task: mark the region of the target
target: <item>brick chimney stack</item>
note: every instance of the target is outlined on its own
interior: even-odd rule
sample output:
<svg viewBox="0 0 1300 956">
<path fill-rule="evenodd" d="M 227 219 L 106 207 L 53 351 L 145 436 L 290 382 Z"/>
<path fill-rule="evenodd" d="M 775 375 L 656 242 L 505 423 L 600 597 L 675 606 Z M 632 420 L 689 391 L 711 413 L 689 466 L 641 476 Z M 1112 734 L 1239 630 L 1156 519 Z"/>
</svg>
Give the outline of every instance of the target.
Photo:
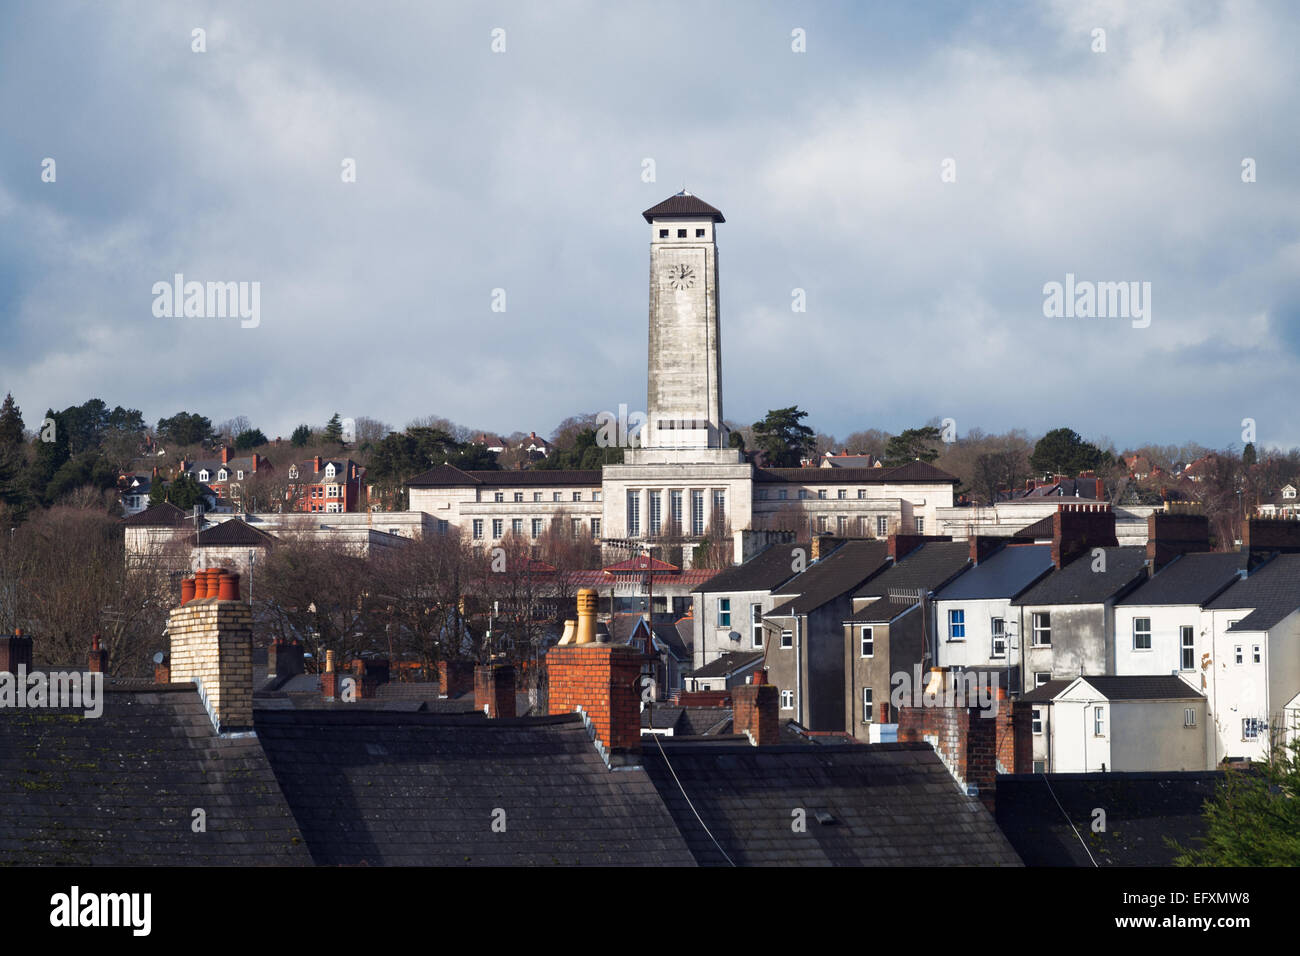
<svg viewBox="0 0 1300 956">
<path fill-rule="evenodd" d="M 953 539 L 950 535 L 898 534 L 888 535 L 887 544 L 887 553 L 889 557 L 897 561 L 927 542 L 949 542 Z"/>
<path fill-rule="evenodd" d="M 170 680 L 177 683 L 191 681 L 196 684 L 215 727 L 222 733 L 251 730 L 253 678 L 252 657 L 252 608 L 238 599 L 238 577 L 215 568 L 195 573 L 202 585 L 195 598 L 171 610 L 168 621 L 170 640 Z"/>
<path fill-rule="evenodd" d="M 1242 528 L 1241 551 L 1247 554 L 1252 563 L 1264 553 L 1273 552 L 1295 553 L 1300 550 L 1300 520 L 1288 517 L 1250 517 Z"/>
<path fill-rule="evenodd" d="M 970 550 L 970 560 L 974 565 L 978 565 L 989 558 L 1006 544 L 1006 539 L 972 534 L 969 538 Z"/>
<path fill-rule="evenodd" d="M 1154 573 L 1181 554 L 1210 551 L 1208 518 L 1204 514 L 1190 513 L 1166 513 L 1154 512 L 1148 518 L 1148 538 L 1146 556 Z"/>
<path fill-rule="evenodd" d="M 454 698 L 474 691 L 474 675 L 475 663 L 467 661 L 443 660 L 438 663 L 440 694 L 445 697 Z"/>
<path fill-rule="evenodd" d="M 841 545 L 845 543 L 847 539 L 829 535 L 813 535 L 810 542 L 809 561 L 814 562 L 824 558 Z"/>
<path fill-rule="evenodd" d="M 156 660 L 154 666 L 154 684 L 167 684 L 171 682 L 170 673 L 170 658 L 168 654 L 163 653 L 160 660 Z"/>
<path fill-rule="evenodd" d="M 1103 547 L 1116 547 L 1118 543 L 1115 532 L 1115 515 L 1108 504 L 1066 503 L 1062 502 L 1053 515 L 1052 559 L 1056 568 L 1060 569 L 1074 559 L 1094 548 Z"/>
<path fill-rule="evenodd" d="M 91 648 L 88 658 L 88 670 L 92 673 L 107 673 L 108 653 L 101 647 L 101 635 L 97 633 L 92 636 Z"/>
<path fill-rule="evenodd" d="M 516 716 L 516 676 L 514 667 L 508 663 L 498 662 L 478 666 L 475 670 L 475 709 L 486 713 L 489 718 L 512 718 Z"/>
<path fill-rule="evenodd" d="M 766 681 L 766 670 L 759 670 L 752 676 L 752 682 L 735 687 L 731 690 L 733 705 L 733 725 L 735 733 L 746 735 L 754 746 L 769 746 L 779 743 L 779 689 Z"/>
<path fill-rule="evenodd" d="M 322 463 L 321 457 L 318 455 L 314 457 L 314 473 L 318 473 L 321 471 Z"/>
<path fill-rule="evenodd" d="M 32 667 L 32 638 L 24 635 L 21 628 L 15 628 L 13 635 L 0 638 L 0 672 L 16 674 L 20 665 L 29 672 Z"/>
<path fill-rule="evenodd" d="M 221 461 L 223 465 L 228 464 L 229 460 L 229 448 L 223 444 L 221 451 Z"/>
<path fill-rule="evenodd" d="M 321 676 L 321 686 L 322 698 L 327 701 L 337 700 L 339 680 L 338 673 L 335 667 L 335 655 L 333 650 L 327 650 L 326 655 L 325 669 Z"/>
<path fill-rule="evenodd" d="M 597 642 L 554 646 L 545 657 L 549 684 L 549 714 L 567 714 L 580 708 L 589 722 L 598 749 L 611 765 L 636 761 L 640 752 L 640 683 L 643 654 L 632 646 Z M 581 588 L 578 593 L 579 633 L 595 633 L 595 590 Z"/>
<path fill-rule="evenodd" d="M 268 645 L 267 652 L 268 677 L 290 677 L 304 674 L 304 659 L 301 644 L 296 641 L 290 642 L 276 640 Z"/>
</svg>

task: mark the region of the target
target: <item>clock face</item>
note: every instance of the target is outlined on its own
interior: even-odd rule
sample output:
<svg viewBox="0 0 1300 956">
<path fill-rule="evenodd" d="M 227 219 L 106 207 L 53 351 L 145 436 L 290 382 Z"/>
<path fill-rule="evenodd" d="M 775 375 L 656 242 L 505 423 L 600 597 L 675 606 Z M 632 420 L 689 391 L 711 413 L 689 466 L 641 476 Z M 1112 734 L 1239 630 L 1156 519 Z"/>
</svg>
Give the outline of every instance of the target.
<svg viewBox="0 0 1300 956">
<path fill-rule="evenodd" d="M 676 291 L 694 287 L 695 277 L 693 267 L 685 264 L 679 264 L 669 268 L 667 275 L 668 282 Z"/>
</svg>

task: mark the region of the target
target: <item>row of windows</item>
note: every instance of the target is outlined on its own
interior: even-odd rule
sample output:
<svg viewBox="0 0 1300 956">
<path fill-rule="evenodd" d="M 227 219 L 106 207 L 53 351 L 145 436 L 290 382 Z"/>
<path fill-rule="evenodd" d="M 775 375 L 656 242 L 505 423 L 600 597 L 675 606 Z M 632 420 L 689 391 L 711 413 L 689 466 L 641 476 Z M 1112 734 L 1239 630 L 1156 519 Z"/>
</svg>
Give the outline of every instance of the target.
<svg viewBox="0 0 1300 956">
<path fill-rule="evenodd" d="M 684 228 L 680 228 L 676 230 L 676 238 L 688 238 L 688 230 Z M 706 229 L 702 228 L 695 228 L 695 238 L 704 238 L 706 235 Z M 662 227 L 659 231 L 659 238 L 669 238 L 670 234 L 670 230 Z"/>
<path fill-rule="evenodd" d="M 644 493 L 647 499 L 648 523 L 646 530 L 649 536 L 654 537 L 664 533 L 680 534 L 683 528 L 683 516 L 684 490 L 671 490 L 667 492 L 668 504 L 668 522 L 666 526 L 663 521 L 664 492 L 656 490 Z M 703 535 L 708 519 L 706 512 L 706 491 L 694 488 L 690 493 L 690 535 L 697 537 Z M 629 537 L 640 537 L 643 532 L 641 505 L 642 491 L 632 490 L 627 492 L 627 533 Z M 724 524 L 726 513 L 726 491 L 721 489 L 714 489 L 711 496 L 712 518 L 716 525 Z"/>
<path fill-rule="evenodd" d="M 533 492 L 531 500 L 536 503 L 547 501 L 546 492 Z M 564 493 L 559 491 L 552 491 L 550 495 L 550 502 L 562 502 Z M 505 492 L 496 490 L 493 494 L 493 502 L 501 503 L 505 501 Z M 517 503 L 525 502 L 525 492 L 514 492 L 512 500 Z M 583 502 L 582 491 L 573 491 L 571 495 L 571 502 Z M 592 491 L 590 501 L 601 501 L 601 491 Z"/>
<path fill-rule="evenodd" d="M 516 536 L 523 535 L 526 527 L 532 538 L 537 539 L 544 533 L 547 519 L 543 518 L 535 518 L 529 519 L 515 518 L 510 520 L 509 530 Z M 492 519 L 491 528 L 491 538 L 495 541 L 505 536 L 506 519 Z M 474 540 L 484 540 L 485 519 L 472 519 L 472 536 Z M 585 534 L 584 518 L 571 518 L 570 532 L 575 538 Z M 593 538 L 600 538 L 601 518 L 592 517 L 590 521 L 590 533 Z"/>
<path fill-rule="evenodd" d="M 828 500 L 832 498 L 831 492 L 834 491 L 834 500 L 846 500 L 850 498 L 849 489 L 845 488 L 830 489 L 826 488 L 810 489 L 801 487 L 797 492 L 797 500 L 808 500 L 814 497 L 819 500 Z M 781 488 L 776 490 L 775 500 L 789 500 L 790 496 L 789 489 Z M 757 493 L 757 500 L 769 500 L 769 490 L 765 488 L 758 488 Z M 867 489 L 859 487 L 856 491 L 856 500 L 868 499 Z"/>
</svg>

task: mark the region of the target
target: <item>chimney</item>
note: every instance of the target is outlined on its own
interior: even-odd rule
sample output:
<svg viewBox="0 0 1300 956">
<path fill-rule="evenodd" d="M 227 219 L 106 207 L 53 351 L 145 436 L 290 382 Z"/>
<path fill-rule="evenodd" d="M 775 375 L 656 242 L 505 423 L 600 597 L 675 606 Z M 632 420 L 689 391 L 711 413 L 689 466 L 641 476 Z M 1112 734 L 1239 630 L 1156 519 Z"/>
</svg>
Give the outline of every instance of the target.
<svg viewBox="0 0 1300 956">
<path fill-rule="evenodd" d="M 327 649 L 326 656 L 325 670 L 321 675 L 321 688 L 322 698 L 327 701 L 335 701 L 338 696 L 339 677 L 335 665 L 335 652 Z"/>
<path fill-rule="evenodd" d="M 438 663 L 440 694 L 451 699 L 474 691 L 474 672 L 475 664 L 469 661 L 443 660 Z"/>
<path fill-rule="evenodd" d="M 268 645 L 267 652 L 268 677 L 285 678 L 304 674 L 304 659 L 301 644 L 296 641 L 291 643 L 279 640 L 275 640 Z"/>
<path fill-rule="evenodd" d="M 953 539 L 950 535 L 896 534 L 888 536 L 887 543 L 887 555 L 896 561 L 900 560 L 917 548 L 928 542 L 949 542 Z"/>
<path fill-rule="evenodd" d="M 319 473 L 321 470 L 321 457 L 318 455 L 314 457 L 314 473 Z"/>
<path fill-rule="evenodd" d="M 107 673 L 108 653 L 101 646 L 101 635 L 97 633 L 92 636 L 91 648 L 88 658 L 88 671 L 92 673 Z"/>
<path fill-rule="evenodd" d="M 1077 557 L 1094 548 L 1118 546 L 1115 531 L 1115 515 L 1108 504 L 1063 503 L 1059 504 L 1053 518 L 1052 560 L 1056 568 L 1060 569 Z"/>
<path fill-rule="evenodd" d="M 826 535 L 815 535 L 811 537 L 809 556 L 810 563 L 823 559 L 839 546 L 845 543 L 845 538 Z"/>
<path fill-rule="evenodd" d="M 29 672 L 32 667 L 32 638 L 24 635 L 21 628 L 16 628 L 12 636 L 0 637 L 0 672 L 15 674 L 20 666 Z"/>
<path fill-rule="evenodd" d="M 352 669 L 355 675 L 356 699 L 373 699 L 377 697 L 378 686 L 389 682 L 389 675 L 390 665 L 388 659 L 378 658 L 357 658 L 352 661 Z"/>
<path fill-rule="evenodd" d="M 1006 543 L 1006 539 L 987 536 L 969 535 L 970 551 L 969 555 L 972 563 L 977 566 L 998 551 Z"/>
<path fill-rule="evenodd" d="M 752 682 L 732 688 L 733 724 L 735 733 L 746 735 L 754 746 L 769 746 L 779 743 L 779 689 L 766 681 L 766 669 L 757 671 L 753 676 Z"/>
<path fill-rule="evenodd" d="M 1253 565 L 1263 553 L 1272 552 L 1294 553 L 1300 550 L 1300 521 L 1290 517 L 1250 517 L 1244 525 L 1241 534 L 1241 550 Z"/>
<path fill-rule="evenodd" d="M 170 611 L 168 622 L 170 641 L 170 677 L 172 682 L 194 682 L 215 727 L 222 733 L 251 730 L 253 678 L 252 659 L 252 616 L 250 607 L 238 600 L 238 577 L 215 569 L 197 572 L 202 595 Z"/>
<path fill-rule="evenodd" d="M 255 452 L 252 456 L 252 460 L 251 469 L 253 473 L 256 473 L 258 469 L 260 455 Z"/>
<path fill-rule="evenodd" d="M 223 465 L 229 463 L 229 450 L 227 446 L 223 445 L 221 451 L 221 461 Z"/>
<path fill-rule="evenodd" d="M 516 716 L 516 676 L 514 666 L 501 661 L 475 667 L 475 708 L 483 712 L 490 718 L 512 718 Z"/>
<path fill-rule="evenodd" d="M 170 673 L 170 657 L 164 651 L 156 656 L 154 667 L 154 684 L 167 684 L 171 682 Z"/>
<path fill-rule="evenodd" d="M 1146 557 L 1153 574 L 1176 557 L 1186 553 L 1210 551 L 1208 516 L 1187 512 L 1178 513 L 1156 512 L 1148 517 L 1148 539 L 1146 549 Z"/>
<path fill-rule="evenodd" d="M 643 656 L 639 650 L 626 645 L 582 641 L 584 636 L 595 634 L 596 590 L 583 588 L 578 591 L 578 643 L 550 648 L 545 657 L 549 687 L 549 714 L 566 714 L 581 709 L 592 733 L 598 750 L 610 766 L 635 762 L 640 752 L 640 681 Z"/>
</svg>

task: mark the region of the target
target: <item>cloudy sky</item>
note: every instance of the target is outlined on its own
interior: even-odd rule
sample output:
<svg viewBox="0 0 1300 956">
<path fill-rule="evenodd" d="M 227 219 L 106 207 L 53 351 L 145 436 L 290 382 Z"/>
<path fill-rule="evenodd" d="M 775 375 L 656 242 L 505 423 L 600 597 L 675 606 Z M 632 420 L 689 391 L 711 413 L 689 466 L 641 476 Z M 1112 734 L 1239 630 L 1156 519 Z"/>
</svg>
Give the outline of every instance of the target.
<svg viewBox="0 0 1300 956">
<path fill-rule="evenodd" d="M 684 186 L 726 213 L 719 234 L 725 415 L 741 424 L 796 403 L 820 431 L 899 430 L 939 416 L 988 431 L 1066 426 L 1124 444 L 1195 440 L 1215 448 L 1240 443 L 1242 418 L 1256 419 L 1260 442 L 1300 446 L 1296 388 L 1300 371 L 1300 11 L 1289 3 L 1105 2 L 928 4 L 520 3 L 74 3 L 52 0 L 0 7 L 0 392 L 12 390 L 28 418 L 93 397 L 141 409 L 149 421 L 187 409 L 219 421 L 242 413 L 273 437 L 338 412 L 401 424 L 434 413 L 477 428 L 548 432 L 568 414 L 645 405 L 649 230 L 639 213 Z M 156 318 L 152 285 L 179 272 L 188 280 L 260 282 L 260 325 L 242 329 L 238 318 Z M 1044 317 L 1044 285 L 1070 273 L 1079 281 L 1150 282 L 1150 326 L 1126 318 Z M 807 312 L 792 313 L 792 289 L 805 289 Z M 506 311 L 492 311 L 493 289 L 505 289 Z M 343 160 L 355 160 L 356 182 L 343 182 Z M 205 30 L 206 52 L 193 52 L 195 28 Z M 42 181 L 45 159 L 55 160 L 55 182 Z"/>
</svg>

